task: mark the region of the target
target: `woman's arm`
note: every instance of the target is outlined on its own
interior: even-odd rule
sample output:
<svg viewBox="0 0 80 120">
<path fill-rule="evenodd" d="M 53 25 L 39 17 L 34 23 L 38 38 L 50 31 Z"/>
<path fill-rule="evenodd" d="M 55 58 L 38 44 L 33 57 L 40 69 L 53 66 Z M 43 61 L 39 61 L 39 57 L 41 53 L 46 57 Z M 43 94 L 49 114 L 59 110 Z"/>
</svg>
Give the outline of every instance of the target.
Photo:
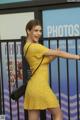
<svg viewBox="0 0 80 120">
<path fill-rule="evenodd" d="M 55 55 L 46 55 L 49 57 L 50 61 L 51 61 L 57 58 L 57 56 Z M 59 49 L 60 51 L 60 48 L 56 48 L 58 49 L 54 49 L 58 51 Z M 50 50 L 52 50 L 51 48 Z"/>
<path fill-rule="evenodd" d="M 80 59 L 80 55 L 73 54 L 66 52 L 62 51 L 59 49 L 53 50 L 51 49 L 47 52 L 43 54 L 46 56 L 50 56 L 59 57 L 71 59 L 75 59 L 79 60 Z"/>
</svg>

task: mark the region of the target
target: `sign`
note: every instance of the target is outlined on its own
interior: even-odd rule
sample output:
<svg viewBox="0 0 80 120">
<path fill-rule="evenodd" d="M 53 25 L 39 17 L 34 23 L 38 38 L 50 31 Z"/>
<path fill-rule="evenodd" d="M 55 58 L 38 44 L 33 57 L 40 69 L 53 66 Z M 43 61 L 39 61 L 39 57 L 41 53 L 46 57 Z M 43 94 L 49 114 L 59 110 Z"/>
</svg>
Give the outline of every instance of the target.
<svg viewBox="0 0 80 120">
<path fill-rule="evenodd" d="M 43 36 L 46 37 L 56 37 L 71 36 L 80 36 L 80 9 L 79 7 L 77 8 L 68 8 L 64 9 L 50 10 L 43 11 L 43 27 L 44 25 L 43 30 Z"/>
</svg>

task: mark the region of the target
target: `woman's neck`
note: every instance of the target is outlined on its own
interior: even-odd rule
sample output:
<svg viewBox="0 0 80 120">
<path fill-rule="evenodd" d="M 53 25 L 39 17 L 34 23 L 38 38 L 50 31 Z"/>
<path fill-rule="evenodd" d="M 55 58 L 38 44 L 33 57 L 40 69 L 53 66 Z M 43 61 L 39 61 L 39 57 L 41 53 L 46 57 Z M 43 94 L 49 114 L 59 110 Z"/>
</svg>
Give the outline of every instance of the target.
<svg viewBox="0 0 80 120">
<path fill-rule="evenodd" d="M 33 43 L 32 39 L 29 37 L 27 37 L 27 42 L 29 42 Z"/>
</svg>

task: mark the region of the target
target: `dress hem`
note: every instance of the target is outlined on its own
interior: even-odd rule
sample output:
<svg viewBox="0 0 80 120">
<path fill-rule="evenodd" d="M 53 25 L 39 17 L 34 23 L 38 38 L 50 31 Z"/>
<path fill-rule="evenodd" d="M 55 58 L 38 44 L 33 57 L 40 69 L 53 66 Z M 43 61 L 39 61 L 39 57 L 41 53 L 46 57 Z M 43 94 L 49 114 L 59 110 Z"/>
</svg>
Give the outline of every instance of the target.
<svg viewBox="0 0 80 120">
<path fill-rule="evenodd" d="M 24 108 L 24 110 L 44 110 L 52 108 L 54 109 L 55 108 L 61 107 L 58 105 L 56 106 L 54 106 L 42 108 Z"/>
</svg>

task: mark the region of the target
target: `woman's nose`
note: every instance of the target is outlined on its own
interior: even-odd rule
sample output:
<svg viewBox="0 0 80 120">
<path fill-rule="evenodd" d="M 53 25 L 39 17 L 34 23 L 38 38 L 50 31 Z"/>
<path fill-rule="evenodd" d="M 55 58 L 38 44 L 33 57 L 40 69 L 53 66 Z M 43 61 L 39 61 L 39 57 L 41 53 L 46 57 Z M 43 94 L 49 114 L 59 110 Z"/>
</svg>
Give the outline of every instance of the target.
<svg viewBox="0 0 80 120">
<path fill-rule="evenodd" d="M 39 30 L 38 34 L 41 35 L 42 34 Z"/>
</svg>

